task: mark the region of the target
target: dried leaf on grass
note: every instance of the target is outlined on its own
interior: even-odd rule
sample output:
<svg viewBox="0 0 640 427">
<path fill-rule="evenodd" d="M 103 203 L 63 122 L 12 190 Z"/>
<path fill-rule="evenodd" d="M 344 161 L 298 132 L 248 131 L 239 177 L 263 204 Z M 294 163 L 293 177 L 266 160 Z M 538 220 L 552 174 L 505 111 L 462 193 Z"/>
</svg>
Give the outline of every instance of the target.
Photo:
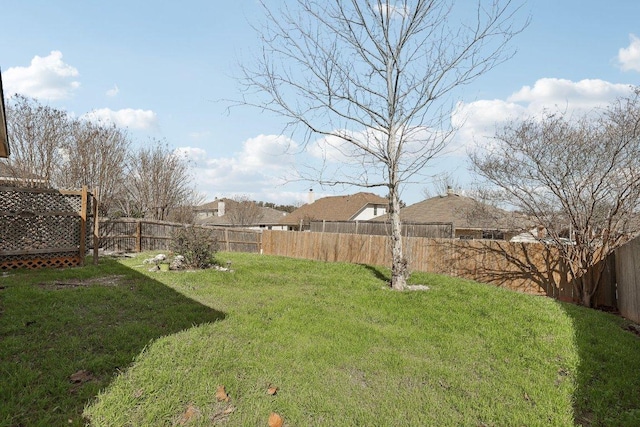
<svg viewBox="0 0 640 427">
<path fill-rule="evenodd" d="M 227 393 L 226 394 L 225 386 L 223 385 L 219 385 L 221 386 L 218 386 L 216 391 L 215 396 L 218 401 L 223 401 L 228 402 L 230 399 Z"/>
<path fill-rule="evenodd" d="M 270 385 L 267 390 L 267 394 L 272 396 L 277 394 L 278 390 L 278 387 Z"/>
<path fill-rule="evenodd" d="M 187 408 L 180 418 L 179 423 L 180 425 L 184 425 L 190 421 L 194 418 L 198 417 L 200 413 L 199 409 L 192 404 L 189 404 Z"/>
<path fill-rule="evenodd" d="M 268 422 L 268 426 L 271 427 L 282 427 L 283 425 L 283 420 L 281 416 L 279 414 L 275 413 L 271 413 Z"/>
</svg>

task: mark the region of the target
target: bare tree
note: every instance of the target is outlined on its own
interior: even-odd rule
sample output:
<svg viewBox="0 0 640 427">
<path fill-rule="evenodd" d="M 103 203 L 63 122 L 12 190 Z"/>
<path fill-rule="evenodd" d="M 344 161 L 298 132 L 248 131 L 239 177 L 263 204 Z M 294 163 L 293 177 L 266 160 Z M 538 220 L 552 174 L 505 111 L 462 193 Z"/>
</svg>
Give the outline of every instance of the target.
<svg viewBox="0 0 640 427">
<path fill-rule="evenodd" d="M 55 172 L 60 167 L 61 155 L 60 150 L 69 138 L 70 120 L 64 111 L 40 104 L 37 100 L 20 95 L 14 95 L 7 105 L 7 120 L 8 134 L 11 141 L 11 157 L 6 161 L 10 171 L 26 185 L 50 185 Z"/>
<path fill-rule="evenodd" d="M 131 211 L 131 213 L 158 220 L 166 220 L 171 211 L 187 204 L 192 200 L 193 193 L 187 160 L 178 156 L 169 149 L 167 145 L 157 141 L 152 141 L 152 146 L 144 147 L 132 153 L 128 163 L 128 170 L 125 188 L 127 193 L 121 206 L 125 212 Z"/>
<path fill-rule="evenodd" d="M 241 226 L 255 225 L 263 218 L 263 212 L 260 206 L 255 202 L 251 200 L 246 196 L 238 196 L 233 198 L 233 203 L 227 207 L 225 217 L 226 215 L 232 225 Z"/>
<path fill-rule="evenodd" d="M 593 297 L 597 290 L 605 263 L 598 262 L 640 230 L 637 222 L 633 222 L 640 207 L 640 90 L 632 96 L 618 101 L 606 109 L 576 118 L 567 117 L 563 114 L 546 114 L 541 118 L 533 118 L 505 125 L 498 133 L 489 152 L 478 151 L 472 155 L 472 163 L 476 172 L 501 193 L 502 199 L 530 216 L 547 231 L 543 242 L 557 249 L 569 268 L 575 291 L 583 305 L 591 306 Z"/>
<path fill-rule="evenodd" d="M 203 204 L 206 199 L 206 195 L 198 192 L 194 189 L 192 189 L 191 194 L 187 196 L 183 202 L 172 210 L 168 218 L 170 221 L 185 224 L 195 224 L 196 220 L 196 214 L 195 207 Z"/>
<path fill-rule="evenodd" d="M 78 188 L 85 185 L 92 189 L 97 188 L 100 200 L 101 214 L 106 215 L 114 204 L 114 200 L 121 189 L 124 182 L 124 165 L 127 159 L 130 142 L 126 133 L 114 125 L 95 123 L 84 120 L 74 119 L 70 127 L 70 136 L 63 144 L 61 152 L 62 163 L 55 177 L 56 186 L 62 188 Z"/>
<path fill-rule="evenodd" d="M 514 27 L 512 23 L 519 8 L 510 0 L 477 1 L 470 20 L 464 23 L 464 17 L 469 15 L 469 2 L 457 9 L 454 0 L 298 0 L 285 4 L 278 14 L 263 3 L 268 21 L 261 33 L 262 49 L 260 57 L 243 67 L 244 103 L 277 113 L 289 119 L 292 125 L 301 124 L 307 131 L 306 144 L 321 136 L 325 160 L 339 159 L 343 165 L 332 170 L 319 170 L 314 178 L 324 185 L 355 185 L 367 188 L 386 187 L 389 195 L 389 213 L 391 220 L 392 272 L 391 287 L 404 290 L 409 272 L 401 241 L 400 198 L 403 186 L 445 148 L 453 130 L 448 126 L 455 91 L 510 57 L 506 44 L 526 25 Z"/>
<path fill-rule="evenodd" d="M 449 173 L 444 173 L 434 177 L 432 181 L 430 186 L 425 187 L 423 190 L 423 195 L 425 198 L 429 198 L 448 194 L 449 191 L 455 191 L 460 189 L 459 181 L 453 174 Z"/>
</svg>

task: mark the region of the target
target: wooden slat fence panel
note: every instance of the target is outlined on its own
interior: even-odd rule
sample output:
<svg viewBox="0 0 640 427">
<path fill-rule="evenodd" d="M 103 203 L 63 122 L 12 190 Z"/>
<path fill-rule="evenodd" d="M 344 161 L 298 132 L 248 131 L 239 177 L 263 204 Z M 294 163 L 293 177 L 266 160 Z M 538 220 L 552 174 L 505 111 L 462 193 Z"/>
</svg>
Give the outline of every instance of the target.
<svg viewBox="0 0 640 427">
<path fill-rule="evenodd" d="M 540 244 L 511 243 L 502 241 L 491 241 L 444 239 L 406 238 L 404 242 L 406 255 L 412 270 L 438 273 L 473 279 L 524 292 L 543 295 L 560 296 L 567 288 L 566 272 L 553 254 Z M 386 266 L 391 264 L 390 245 L 389 237 L 383 236 L 370 236 L 349 234 L 303 232 L 267 230 L 262 233 L 264 254 L 269 254 L 326 261 L 339 261 Z"/>
<path fill-rule="evenodd" d="M 621 315 L 637 323 L 640 323 L 640 237 L 615 250 L 615 265 L 617 286 L 618 306 Z"/>
<path fill-rule="evenodd" d="M 184 224 L 138 219 L 117 219 L 100 221 L 100 247 L 105 250 L 135 252 L 153 250 L 170 251 L 172 233 L 186 226 Z M 218 240 L 218 249 L 235 252 L 246 252 L 259 253 L 261 248 L 261 232 L 254 230 L 242 230 L 218 227 L 202 226 L 195 226 L 210 231 L 212 236 Z"/>
<path fill-rule="evenodd" d="M 310 232 L 317 232 L 355 234 L 387 236 L 391 234 L 391 226 L 389 222 L 359 221 L 310 221 Z M 406 222 L 402 224 L 402 235 L 409 237 L 448 238 L 453 237 L 453 223 L 416 223 Z"/>
</svg>

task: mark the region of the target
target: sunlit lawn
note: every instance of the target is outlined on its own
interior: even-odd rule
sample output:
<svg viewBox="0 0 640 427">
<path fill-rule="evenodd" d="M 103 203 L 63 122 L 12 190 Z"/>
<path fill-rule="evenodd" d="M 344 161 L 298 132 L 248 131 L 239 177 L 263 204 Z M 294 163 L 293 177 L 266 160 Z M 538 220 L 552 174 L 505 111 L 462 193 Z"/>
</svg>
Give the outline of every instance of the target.
<svg viewBox="0 0 640 427">
<path fill-rule="evenodd" d="M 218 253 L 221 263 L 231 260 L 233 272 L 214 271 L 150 273 L 141 261 L 144 256 L 119 262 L 102 260 L 100 266 L 61 271 L 19 272 L 0 279 L 0 333 L 1 341 L 0 425 L 83 425 L 82 412 L 96 426 L 146 425 L 237 426 L 265 426 L 271 412 L 281 414 L 285 426 L 503 426 L 640 425 L 640 338 L 624 329 L 625 321 L 612 315 L 453 278 L 415 273 L 412 282 L 429 285 L 429 291 L 397 292 L 387 289 L 385 269 L 357 265 L 324 263 L 255 255 Z M 224 384 L 230 401 L 218 401 L 215 389 Z M 279 388 L 274 396 L 266 392 L 270 385 Z M 71 380 L 81 371 L 81 382 Z"/>
</svg>

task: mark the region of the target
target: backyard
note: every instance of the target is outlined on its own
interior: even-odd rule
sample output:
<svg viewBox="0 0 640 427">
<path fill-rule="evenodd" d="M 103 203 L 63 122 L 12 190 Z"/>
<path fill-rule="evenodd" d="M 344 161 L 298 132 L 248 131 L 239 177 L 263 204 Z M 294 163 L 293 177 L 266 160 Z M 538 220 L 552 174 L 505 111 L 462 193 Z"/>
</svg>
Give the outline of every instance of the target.
<svg viewBox="0 0 640 427">
<path fill-rule="evenodd" d="M 232 271 L 148 272 L 147 253 L 133 258 L 101 259 L 99 265 L 80 268 L 11 271 L 0 275 L 0 426 L 51 426 L 55 425 L 136 426 L 267 426 L 271 412 L 281 415 L 285 426 L 548 426 L 640 426 L 640 339 L 629 321 L 610 314 L 464 280 L 422 273 L 412 275 L 412 283 L 429 286 L 428 290 L 397 292 L 388 289 L 389 272 L 384 268 L 342 263 L 328 263 L 243 253 L 217 253 L 217 260 L 225 267 L 229 261 Z"/>
</svg>

